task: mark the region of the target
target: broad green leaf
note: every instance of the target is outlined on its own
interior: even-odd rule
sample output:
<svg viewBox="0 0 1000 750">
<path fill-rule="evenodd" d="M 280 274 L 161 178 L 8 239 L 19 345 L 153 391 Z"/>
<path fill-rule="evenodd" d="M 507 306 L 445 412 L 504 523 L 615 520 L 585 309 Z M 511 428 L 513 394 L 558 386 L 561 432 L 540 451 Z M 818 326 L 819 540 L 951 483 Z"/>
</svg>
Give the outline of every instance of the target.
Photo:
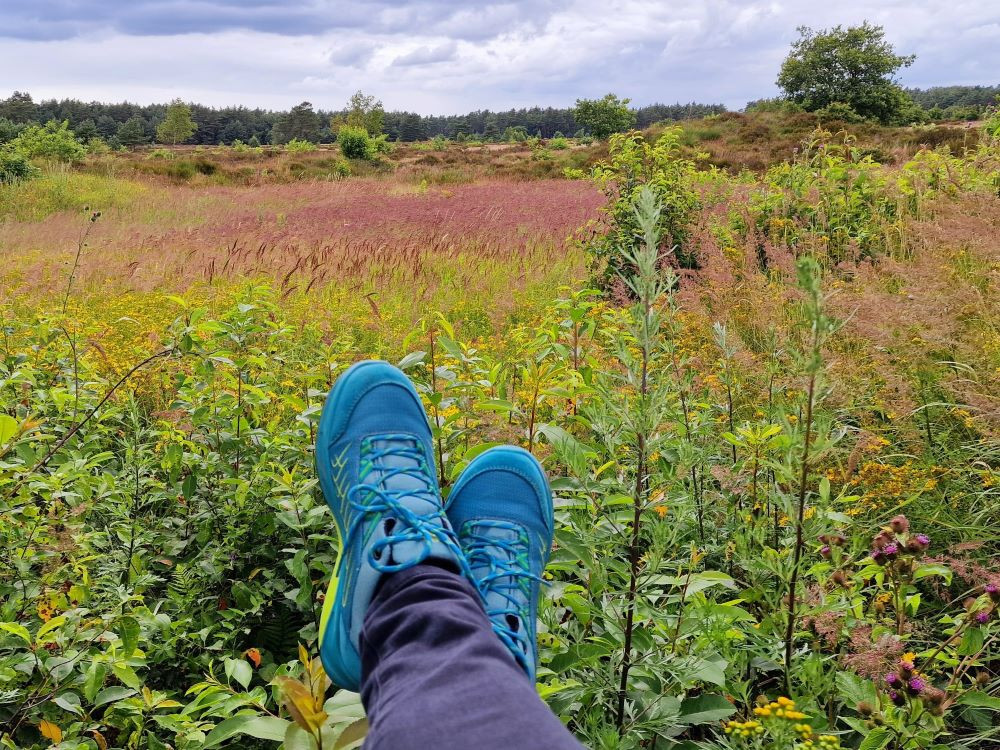
<svg viewBox="0 0 1000 750">
<path fill-rule="evenodd" d="M 696 661 L 688 675 L 690 679 L 709 683 L 722 687 L 725 683 L 725 669 L 728 663 L 723 659 L 712 661 L 705 659 Z"/>
<path fill-rule="evenodd" d="M 107 672 L 107 667 L 104 663 L 94 660 L 87 670 L 85 678 L 84 689 L 84 695 L 87 700 L 92 702 L 103 685 Z"/>
<path fill-rule="evenodd" d="M 368 732 L 368 723 L 366 718 L 362 718 L 355 721 L 343 730 L 336 742 L 334 746 L 334 750 L 348 750 L 359 746 L 364 740 Z"/>
<path fill-rule="evenodd" d="M 19 432 L 19 423 L 14 418 L 4 414 L 0 414 L 0 447 L 4 446 L 5 444 Z"/>
<path fill-rule="evenodd" d="M 400 370 L 405 371 L 419 364 L 423 363 L 426 357 L 426 352 L 422 351 L 414 351 L 403 357 L 397 364 L 397 366 Z"/>
<path fill-rule="evenodd" d="M 929 577 L 936 576 L 944 577 L 946 585 L 950 585 L 952 578 L 952 571 L 946 565 L 937 563 L 925 564 L 918 566 L 913 575 L 914 580 L 918 580 Z"/>
<path fill-rule="evenodd" d="M 45 642 L 44 637 L 64 624 L 66 620 L 65 616 L 59 616 L 51 619 L 40 628 L 36 635 L 36 642 L 41 643 Z"/>
<path fill-rule="evenodd" d="M 0 622 L 0 630 L 4 631 L 20 638 L 29 644 L 32 642 L 31 634 L 25 627 L 17 623 L 9 622 Z"/>
<path fill-rule="evenodd" d="M 136 690 L 120 686 L 111 686 L 100 691 L 97 695 L 94 701 L 94 706 L 96 707 L 128 698 L 136 694 Z"/>
<path fill-rule="evenodd" d="M 125 616 L 118 621 L 118 634 L 122 642 L 122 656 L 126 659 L 130 658 L 134 653 L 138 645 L 140 630 L 139 622 L 133 617 L 129 616 Z"/>
<path fill-rule="evenodd" d="M 858 750 L 880 750 L 886 746 L 892 738 L 892 734 L 889 729 L 882 727 L 877 727 L 868 734 L 861 743 Z"/>
<path fill-rule="evenodd" d="M 204 748 L 211 748 L 219 745 L 237 734 L 246 734 L 255 738 L 281 742 L 284 738 L 292 723 L 276 717 L 261 716 L 254 714 L 243 714 L 225 720 L 212 729 L 206 737 Z"/>
<path fill-rule="evenodd" d="M 687 595 L 690 596 L 701 591 L 717 585 L 721 585 L 727 588 L 736 588 L 734 581 L 730 576 L 722 572 L 710 570 L 697 573 L 691 576 L 687 586 Z"/>
<path fill-rule="evenodd" d="M 957 652 L 959 655 L 970 656 L 977 654 L 983 647 L 985 638 L 982 628 L 976 627 L 971 627 L 966 630 L 958 647 Z"/>
<path fill-rule="evenodd" d="M 979 708 L 984 708 L 995 711 L 1000 711 L 1000 697 L 994 697 L 980 691 L 971 691 L 966 693 L 957 699 L 956 703 L 960 705 Z"/>
<path fill-rule="evenodd" d="M 225 673 L 228 679 L 234 680 L 244 688 L 247 688 L 252 678 L 252 668 L 246 660 L 242 659 L 225 659 Z"/>
<path fill-rule="evenodd" d="M 689 726 L 720 721 L 729 717 L 736 711 L 736 707 L 722 696 L 706 694 L 682 700 L 679 721 Z"/>
</svg>

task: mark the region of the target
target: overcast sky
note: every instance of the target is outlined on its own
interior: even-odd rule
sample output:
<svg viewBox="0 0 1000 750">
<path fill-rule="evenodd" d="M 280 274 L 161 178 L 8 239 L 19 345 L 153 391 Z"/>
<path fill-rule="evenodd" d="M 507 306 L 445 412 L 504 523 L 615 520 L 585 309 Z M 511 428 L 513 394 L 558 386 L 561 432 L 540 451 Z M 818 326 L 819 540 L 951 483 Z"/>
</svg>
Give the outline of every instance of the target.
<svg viewBox="0 0 1000 750">
<path fill-rule="evenodd" d="M 461 0 L 0 0 L 0 99 L 16 89 L 30 91 L 36 98 L 69 97 L 107 101 L 163 102 L 176 97 L 211 105 L 243 104 L 284 110 L 305 99 L 324 109 L 340 108 L 357 88 L 380 97 L 386 108 L 440 114 L 535 105 L 563 106 L 612 91 L 641 104 L 682 101 L 720 102 L 737 109 L 752 99 L 773 95 L 777 70 L 800 24 L 817 28 L 870 21 L 883 25 L 899 53 L 915 53 L 918 61 L 901 75 L 904 85 L 1000 84 L 1000 0 L 889 0 L 822 2 L 818 0 L 598 0 L 481 2 Z"/>
</svg>

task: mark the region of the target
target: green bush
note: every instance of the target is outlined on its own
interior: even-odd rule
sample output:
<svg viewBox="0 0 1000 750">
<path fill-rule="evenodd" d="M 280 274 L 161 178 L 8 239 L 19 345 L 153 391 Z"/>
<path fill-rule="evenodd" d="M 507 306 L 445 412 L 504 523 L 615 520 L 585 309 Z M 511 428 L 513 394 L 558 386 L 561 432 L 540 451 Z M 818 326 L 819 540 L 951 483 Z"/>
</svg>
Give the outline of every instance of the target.
<svg viewBox="0 0 1000 750">
<path fill-rule="evenodd" d="M 315 144 L 307 140 L 297 139 L 293 139 L 285 145 L 285 150 L 289 153 L 310 153 L 318 149 Z"/>
<path fill-rule="evenodd" d="M 549 148 L 555 150 L 564 150 L 569 148 L 569 142 L 567 138 L 560 136 L 549 139 L 548 146 Z"/>
<path fill-rule="evenodd" d="M 4 117 L 0 117 L 0 144 L 4 144 L 15 139 L 24 127 Z"/>
<path fill-rule="evenodd" d="M 68 126 L 68 120 L 58 123 L 53 120 L 43 125 L 31 125 L 22 130 L 18 136 L 8 144 L 7 148 L 11 152 L 19 154 L 29 159 L 45 159 L 63 162 L 77 162 L 82 160 L 86 154 L 86 148 L 79 143 Z"/>
<path fill-rule="evenodd" d="M 37 171 L 30 163 L 27 158 L 19 154 L 4 154 L 0 153 L 0 185 L 5 184 L 12 184 L 32 177 Z"/>
<path fill-rule="evenodd" d="M 342 126 L 338 132 L 337 141 L 344 156 L 351 159 L 366 159 L 371 158 L 373 152 L 372 147 L 372 140 L 365 128 L 349 126 Z"/>
<path fill-rule="evenodd" d="M 815 114 L 823 121 L 837 120 L 847 123 L 855 123 L 860 122 L 864 119 L 848 104 L 843 102 L 834 102 L 816 111 Z"/>
<path fill-rule="evenodd" d="M 661 208 L 657 216 L 657 232 L 663 239 L 664 256 L 672 255 L 681 268 L 697 268 L 698 264 L 694 249 L 689 242 L 692 220 L 701 203 L 693 184 L 695 164 L 681 154 L 681 127 L 674 126 L 665 130 L 656 142 L 651 144 L 638 132 L 611 135 L 609 142 L 609 159 L 594 166 L 593 178 L 608 197 L 609 231 L 593 242 L 595 282 L 601 289 L 609 289 L 616 279 L 632 275 L 626 255 L 620 250 L 637 246 L 641 239 L 634 206 L 638 195 L 647 187 L 651 188 Z"/>
</svg>

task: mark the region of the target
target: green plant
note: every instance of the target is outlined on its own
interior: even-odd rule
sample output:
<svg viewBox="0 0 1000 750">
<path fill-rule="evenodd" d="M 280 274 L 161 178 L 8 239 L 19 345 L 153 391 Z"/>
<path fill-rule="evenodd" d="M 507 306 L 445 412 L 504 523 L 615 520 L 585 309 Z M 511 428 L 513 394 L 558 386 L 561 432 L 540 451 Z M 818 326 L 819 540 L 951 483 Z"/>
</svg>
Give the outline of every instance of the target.
<svg viewBox="0 0 1000 750">
<path fill-rule="evenodd" d="M 575 122 L 585 128 L 596 139 L 603 140 L 615 133 L 626 131 L 634 125 L 636 120 L 636 115 L 628 106 L 630 99 L 621 99 L 610 93 L 600 99 L 594 100 L 578 99 L 573 110 L 573 115 Z"/>
<path fill-rule="evenodd" d="M 609 231 L 592 244 L 595 261 L 594 271 L 600 288 L 608 290 L 616 279 L 625 277 L 629 254 L 620 252 L 622 248 L 635 247 L 641 240 L 634 206 L 639 193 L 647 187 L 653 191 L 661 208 L 657 215 L 659 236 L 662 243 L 661 262 L 685 268 L 697 268 L 697 255 L 688 243 L 690 223 L 700 202 L 692 182 L 695 169 L 694 162 L 682 155 L 680 141 L 681 129 L 675 126 L 666 129 L 654 143 L 648 143 L 639 132 L 611 135 L 608 160 L 600 162 L 593 168 L 592 178 L 601 187 L 608 199 Z"/>
<path fill-rule="evenodd" d="M 40 159 L 64 162 L 74 162 L 82 160 L 87 151 L 76 139 L 67 122 L 50 121 L 44 125 L 29 125 L 4 147 L 6 154 L 19 155 L 29 159 Z"/>
<path fill-rule="evenodd" d="M 37 169 L 33 167 L 26 156 L 19 154 L 6 154 L 0 153 L 0 185 L 5 184 L 13 184 L 30 178 L 38 173 Z"/>
<path fill-rule="evenodd" d="M 337 141 L 344 156 L 350 159 L 369 159 L 372 155 L 372 141 L 368 133 L 364 128 L 349 126 L 342 126 L 338 132 Z"/>
<path fill-rule="evenodd" d="M 296 154 L 310 153 L 316 151 L 316 145 L 310 141 L 297 139 L 293 138 L 285 144 L 284 147 L 287 153 Z"/>
</svg>

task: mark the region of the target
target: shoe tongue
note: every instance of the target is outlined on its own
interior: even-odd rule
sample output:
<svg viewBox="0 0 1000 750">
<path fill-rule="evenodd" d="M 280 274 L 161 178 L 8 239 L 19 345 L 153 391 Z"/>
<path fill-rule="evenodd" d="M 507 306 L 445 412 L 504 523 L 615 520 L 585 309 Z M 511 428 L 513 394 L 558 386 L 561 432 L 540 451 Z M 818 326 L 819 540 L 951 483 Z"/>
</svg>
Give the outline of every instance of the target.
<svg viewBox="0 0 1000 750">
<path fill-rule="evenodd" d="M 379 437 L 371 439 L 370 444 L 373 451 L 381 453 L 386 452 L 373 462 L 373 468 L 365 482 L 380 487 L 383 491 L 412 497 L 416 500 L 428 503 L 428 509 L 421 506 L 411 508 L 418 513 L 427 512 L 433 504 L 432 494 L 424 463 L 419 456 L 422 452 L 417 440 L 404 437 Z M 387 452 L 405 450 L 406 452 Z"/>
<path fill-rule="evenodd" d="M 488 589 L 484 591 L 487 609 L 509 609 L 512 603 L 507 597 L 513 597 L 519 605 L 528 600 L 518 584 L 520 579 L 508 575 L 498 577 L 491 582 Z M 471 523 L 467 528 L 471 533 L 499 542 L 515 543 L 515 549 L 519 548 L 520 533 L 516 529 Z M 512 562 L 516 559 L 516 554 L 509 549 L 507 545 L 497 544 L 488 547 L 483 551 L 496 561 L 493 563 Z M 485 554 L 476 556 L 470 564 L 473 573 L 478 580 L 494 571 Z"/>
</svg>

